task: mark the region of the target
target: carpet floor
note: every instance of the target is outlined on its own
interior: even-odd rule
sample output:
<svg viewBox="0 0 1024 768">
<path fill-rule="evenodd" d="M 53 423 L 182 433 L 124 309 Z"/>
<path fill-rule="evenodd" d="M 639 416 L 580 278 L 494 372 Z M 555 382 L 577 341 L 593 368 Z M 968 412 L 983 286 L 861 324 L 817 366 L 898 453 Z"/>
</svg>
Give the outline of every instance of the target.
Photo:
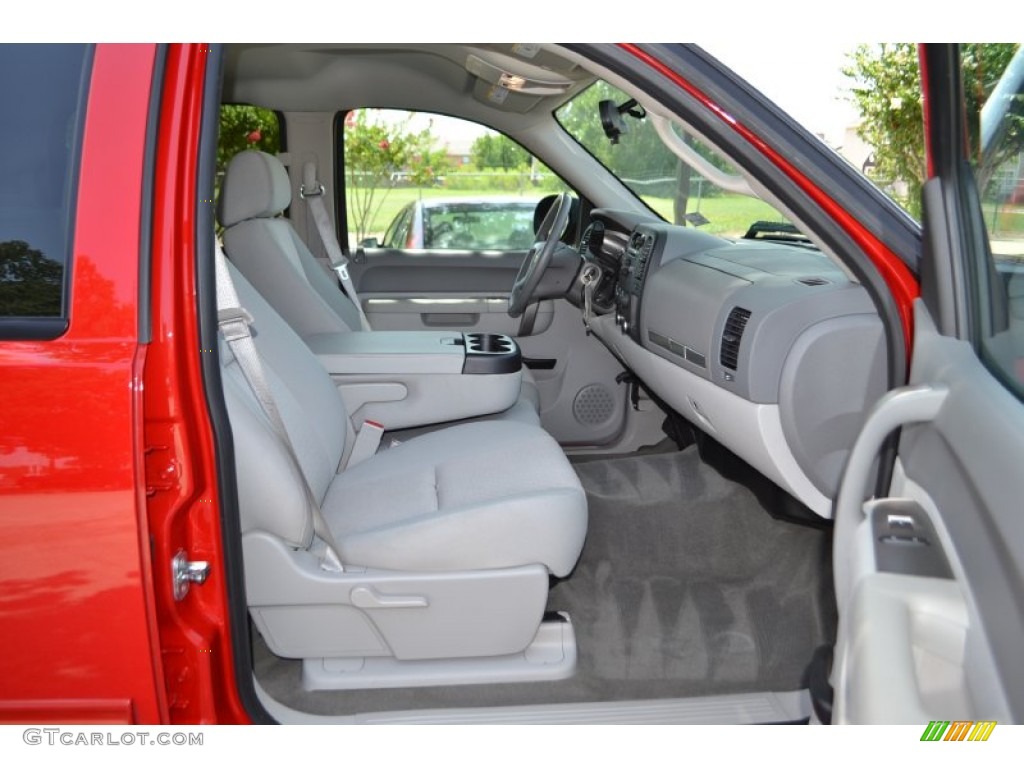
<svg viewBox="0 0 1024 768">
<path fill-rule="evenodd" d="M 300 685 L 301 662 L 274 657 L 257 636 L 254 643 L 255 675 L 271 697 L 297 710 L 324 715 L 342 715 L 373 711 L 683 697 L 740 692 L 793 690 L 803 687 L 803 672 L 816 646 L 833 642 L 836 617 L 833 599 L 829 532 L 771 518 L 746 485 L 727 479 L 701 460 L 694 446 L 685 451 L 581 462 L 574 465 L 587 493 L 590 514 L 588 537 L 575 572 L 552 587 L 548 608 L 569 613 L 576 632 L 579 658 L 576 675 L 565 681 L 336 692 L 305 692 Z"/>
</svg>

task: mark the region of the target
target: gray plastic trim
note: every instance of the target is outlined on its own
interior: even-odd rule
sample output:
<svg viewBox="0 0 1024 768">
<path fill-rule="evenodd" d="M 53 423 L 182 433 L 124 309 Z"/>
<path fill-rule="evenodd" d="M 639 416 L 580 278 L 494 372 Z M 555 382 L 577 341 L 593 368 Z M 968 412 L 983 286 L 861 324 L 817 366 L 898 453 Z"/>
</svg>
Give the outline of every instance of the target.
<svg viewBox="0 0 1024 768">
<path fill-rule="evenodd" d="M 835 522 L 833 563 L 837 603 L 842 616 L 853 587 L 853 569 L 846 548 L 853 539 L 857 528 L 864 520 L 863 504 L 871 480 L 875 460 L 885 441 L 894 430 L 906 424 L 930 421 L 935 418 L 948 395 L 948 390 L 942 386 L 920 385 L 899 388 L 888 393 L 872 408 L 850 453 L 837 498 L 833 515 Z"/>
<path fill-rule="evenodd" d="M 782 366 L 778 399 L 784 433 L 796 460 L 823 494 L 831 498 L 835 496 L 844 465 L 869 409 L 886 391 L 884 330 L 875 314 L 854 314 L 830 318 L 809 326 L 794 341 Z"/>
<path fill-rule="evenodd" d="M 519 397 L 522 386 L 521 364 L 509 372 L 479 373 L 480 368 L 466 369 L 466 348 L 463 333 L 434 331 L 372 331 L 313 335 L 306 338 L 306 343 L 331 375 L 340 391 L 348 412 L 356 425 L 368 420 L 380 423 L 388 430 L 406 429 L 502 412 L 513 406 Z"/>
<path fill-rule="evenodd" d="M 927 514 L 917 502 L 911 499 L 885 498 L 870 501 L 864 505 L 865 515 L 870 519 L 874 546 L 874 559 L 878 571 L 907 575 L 949 579 L 953 576 L 940 539 Z"/>
<path fill-rule="evenodd" d="M 269 713 L 282 724 L 338 724 L 351 725 L 364 724 L 485 725 L 507 724 L 530 725 L 742 725 L 773 723 L 792 723 L 807 720 L 811 715 L 810 697 L 806 690 L 779 692 L 761 692 L 701 697 L 613 702 L 591 702 L 579 704 L 542 704 L 531 706 L 464 708 L 379 712 L 343 717 L 334 717 L 309 714 L 286 707 L 275 700 L 255 681 L 257 694 Z"/>
<path fill-rule="evenodd" d="M 349 569 L 344 572 L 322 570 L 319 558 L 307 550 L 292 550 L 273 535 L 257 531 L 243 535 L 247 603 L 254 621 L 273 653 L 286 658 L 360 658 L 379 656 L 408 660 L 495 656 L 519 653 L 531 644 L 542 622 L 550 579 L 546 568 L 539 565 L 472 571 L 446 572 L 403 572 Z"/>
<path fill-rule="evenodd" d="M 778 405 L 753 403 L 710 381 L 702 375 L 675 364 L 637 344 L 620 330 L 611 314 L 593 318 L 591 326 L 595 334 L 620 356 L 647 385 L 690 422 L 709 434 L 822 517 L 830 517 L 831 501 L 818 490 L 796 460 L 785 438 Z"/>
<path fill-rule="evenodd" d="M 461 333 L 408 331 L 404 332 L 367 331 L 309 335 L 304 340 L 331 375 L 356 374 L 415 374 L 456 374 L 462 372 L 465 353 Z"/>
<path fill-rule="evenodd" d="M 562 680 L 572 676 L 576 668 L 577 655 L 574 629 L 566 614 L 565 620 L 546 621 L 541 624 L 534 639 L 527 648 L 518 653 L 483 658 L 437 659 L 402 661 L 392 658 L 308 659 L 303 660 L 302 685 L 307 690 L 347 690 L 418 687 L 449 685 L 513 683 Z M 471 622 L 467 628 L 471 633 L 475 627 Z"/>
</svg>

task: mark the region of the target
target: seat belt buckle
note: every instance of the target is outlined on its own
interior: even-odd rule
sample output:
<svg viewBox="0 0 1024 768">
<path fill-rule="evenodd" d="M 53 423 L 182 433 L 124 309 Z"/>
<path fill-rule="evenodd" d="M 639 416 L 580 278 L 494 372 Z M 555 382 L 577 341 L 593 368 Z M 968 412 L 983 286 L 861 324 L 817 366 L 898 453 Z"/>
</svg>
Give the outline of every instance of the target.
<svg viewBox="0 0 1024 768">
<path fill-rule="evenodd" d="M 350 277 L 347 268 L 347 264 L 343 263 L 339 263 L 333 267 L 339 277 L 343 282 L 347 283 L 350 279 Z"/>
<path fill-rule="evenodd" d="M 374 421 L 367 420 L 363 423 L 356 436 L 346 467 L 349 468 L 374 455 L 378 450 L 384 430 L 384 426 Z"/>
</svg>

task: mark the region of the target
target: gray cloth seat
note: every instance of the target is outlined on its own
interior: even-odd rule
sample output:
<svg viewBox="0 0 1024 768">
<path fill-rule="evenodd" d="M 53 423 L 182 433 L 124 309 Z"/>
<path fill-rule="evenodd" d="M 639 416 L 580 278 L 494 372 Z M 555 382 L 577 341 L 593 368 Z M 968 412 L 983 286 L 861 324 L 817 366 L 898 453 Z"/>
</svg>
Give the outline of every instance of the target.
<svg viewBox="0 0 1024 768">
<path fill-rule="evenodd" d="M 457 425 L 417 437 L 337 474 L 346 441 L 348 415 L 338 391 L 321 364 L 242 275 L 231 268 L 241 302 L 254 318 L 255 342 L 277 404 L 307 480 L 340 547 L 342 560 L 361 567 L 400 570 L 462 570 L 499 568 L 538 563 L 557 576 L 568 574 L 580 553 L 586 529 L 586 502 L 579 480 L 558 444 L 539 426 L 515 422 L 494 421 Z M 237 471 L 244 532 L 263 529 L 293 547 L 306 549 L 312 544 L 313 524 L 299 476 L 245 381 L 229 349 L 221 347 L 225 394 L 234 435 Z"/>
<path fill-rule="evenodd" d="M 266 153 L 250 150 L 237 154 L 229 163 L 220 194 L 218 216 L 223 229 L 224 249 L 229 258 L 286 322 L 303 338 L 317 334 L 347 332 L 360 329 L 359 315 L 354 304 L 339 287 L 336 280 L 327 274 L 282 213 L 292 202 L 291 185 L 285 168 L 277 158 Z M 538 424 L 539 394 L 530 371 L 524 367 L 522 389 L 517 403 L 507 411 L 486 418 L 501 418 Z"/>
<path fill-rule="evenodd" d="M 537 675 L 553 675 L 551 665 L 532 661 L 526 650 L 541 635 L 550 576 L 567 576 L 580 556 L 587 528 L 587 502 L 579 480 L 558 444 L 538 425 L 496 420 L 448 427 L 411 439 L 348 468 L 341 465 L 352 427 L 341 396 L 315 355 L 234 267 L 228 264 L 241 305 L 251 314 L 253 340 L 263 373 L 294 450 L 294 458 L 260 405 L 229 345 L 222 339 L 219 347 L 223 391 L 233 437 L 247 600 L 252 619 L 274 654 L 304 660 L 304 669 L 317 676 L 317 686 L 367 687 L 384 666 L 390 685 L 414 685 L 436 679 L 438 659 L 460 670 L 488 659 L 518 659 Z M 325 550 L 331 539 L 344 567 L 340 572 Z M 315 501 L 329 533 L 317 534 Z M 563 658 L 576 659 L 571 640 Z"/>
<path fill-rule="evenodd" d="M 451 427 L 412 439 L 342 473 L 329 485 L 322 511 L 339 543 L 342 560 L 388 569 L 461 570 L 504 568 L 541 562 L 553 576 L 567 576 L 577 560 L 585 531 L 585 518 L 577 477 L 554 440 L 534 426 L 512 422 L 479 422 Z"/>
</svg>

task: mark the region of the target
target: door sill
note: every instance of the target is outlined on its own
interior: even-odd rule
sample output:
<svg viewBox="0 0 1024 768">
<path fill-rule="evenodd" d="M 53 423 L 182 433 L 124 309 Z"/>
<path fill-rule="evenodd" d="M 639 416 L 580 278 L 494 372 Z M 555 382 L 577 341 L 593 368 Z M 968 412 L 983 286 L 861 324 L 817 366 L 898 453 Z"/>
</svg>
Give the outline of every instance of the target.
<svg viewBox="0 0 1024 768">
<path fill-rule="evenodd" d="M 811 716 L 811 701 L 807 690 L 780 692 L 763 692 L 669 699 L 500 707 L 465 708 L 379 712 L 340 717 L 320 716 L 297 711 L 274 701 L 254 679 L 256 691 L 268 713 L 282 724 L 423 724 L 427 725 L 472 724 L 558 724 L 563 725 L 632 724 L 711 725 L 736 725 L 796 723 L 807 722 Z"/>
</svg>

